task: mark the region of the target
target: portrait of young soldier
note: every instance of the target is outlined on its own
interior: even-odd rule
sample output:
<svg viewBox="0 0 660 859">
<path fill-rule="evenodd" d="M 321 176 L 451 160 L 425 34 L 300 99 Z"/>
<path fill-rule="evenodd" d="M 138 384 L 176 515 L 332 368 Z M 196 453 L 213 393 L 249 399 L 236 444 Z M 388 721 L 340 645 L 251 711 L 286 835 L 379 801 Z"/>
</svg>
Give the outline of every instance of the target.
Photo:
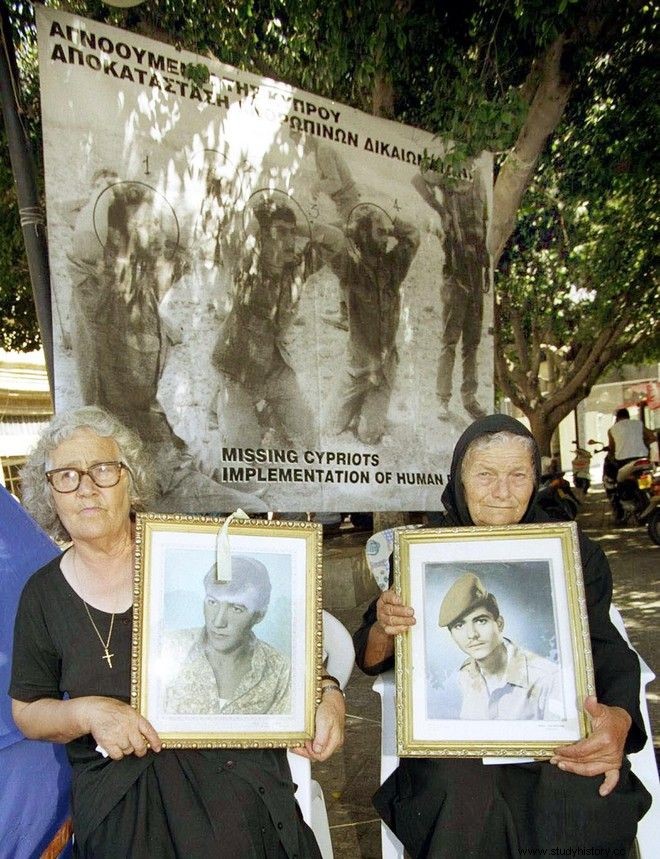
<svg viewBox="0 0 660 859">
<path fill-rule="evenodd" d="M 441 628 L 446 628 L 453 642 L 467 657 L 460 667 L 455 678 L 460 692 L 460 710 L 454 716 L 463 719 L 491 720 L 496 719 L 556 720 L 565 718 L 559 665 L 522 647 L 504 635 L 505 622 L 495 597 L 474 573 L 469 572 L 456 579 L 441 602 L 438 623 Z"/>
<path fill-rule="evenodd" d="M 210 567 L 204 579 L 205 594 L 203 606 L 204 627 L 178 630 L 166 636 L 166 664 L 181 666 L 166 688 L 164 712 L 171 714 L 261 714 L 286 713 L 290 711 L 290 660 L 275 648 L 255 635 L 254 628 L 266 616 L 271 596 L 271 583 L 267 569 L 261 561 L 248 556 L 234 555 L 231 562 L 231 581 L 217 581 L 215 564 Z"/>
</svg>

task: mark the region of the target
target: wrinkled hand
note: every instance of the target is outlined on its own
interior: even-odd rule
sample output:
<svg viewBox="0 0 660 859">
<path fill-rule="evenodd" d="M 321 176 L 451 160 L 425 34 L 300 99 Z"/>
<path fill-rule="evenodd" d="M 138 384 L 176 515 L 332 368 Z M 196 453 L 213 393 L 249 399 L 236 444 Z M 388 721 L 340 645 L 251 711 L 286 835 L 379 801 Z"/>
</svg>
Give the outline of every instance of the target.
<svg viewBox="0 0 660 859">
<path fill-rule="evenodd" d="M 148 745 L 156 752 L 160 751 L 162 746 L 159 736 L 151 724 L 129 705 L 115 699 L 97 696 L 91 696 L 85 699 L 84 719 L 88 733 L 91 733 L 99 746 L 104 749 L 114 761 L 131 754 L 141 757 L 146 754 Z"/>
<path fill-rule="evenodd" d="M 592 730 L 590 736 L 573 744 L 556 748 L 550 762 L 563 770 L 585 776 L 606 775 L 598 791 L 602 797 L 612 793 L 618 782 L 620 768 L 623 760 L 625 743 L 632 720 L 629 714 L 623 708 L 604 705 L 598 702 L 595 696 L 588 696 L 585 700 L 584 708 L 591 720 Z"/>
<path fill-rule="evenodd" d="M 381 631 L 390 636 L 395 636 L 405 631 L 416 623 L 412 607 L 402 605 L 402 598 L 390 589 L 383 592 L 378 599 L 376 607 L 377 623 Z"/>
<path fill-rule="evenodd" d="M 316 712 L 315 729 L 315 735 L 313 741 L 307 741 L 303 747 L 292 749 L 294 753 L 318 762 L 327 760 L 336 750 L 342 746 L 344 741 L 345 703 L 343 695 L 336 691 L 325 691 Z"/>
</svg>

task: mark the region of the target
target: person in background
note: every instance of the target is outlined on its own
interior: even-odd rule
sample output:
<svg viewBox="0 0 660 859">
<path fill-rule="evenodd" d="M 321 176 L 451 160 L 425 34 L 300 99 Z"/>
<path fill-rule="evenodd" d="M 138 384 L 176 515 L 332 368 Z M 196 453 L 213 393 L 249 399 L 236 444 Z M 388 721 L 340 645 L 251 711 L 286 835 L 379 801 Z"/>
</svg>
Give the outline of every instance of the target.
<svg viewBox="0 0 660 859">
<path fill-rule="evenodd" d="M 648 456 L 650 447 L 655 441 L 655 434 L 638 419 L 631 419 L 627 408 L 622 408 L 616 411 L 615 422 L 608 432 L 608 442 L 609 450 L 618 470 L 622 465 L 634 459 Z"/>
</svg>

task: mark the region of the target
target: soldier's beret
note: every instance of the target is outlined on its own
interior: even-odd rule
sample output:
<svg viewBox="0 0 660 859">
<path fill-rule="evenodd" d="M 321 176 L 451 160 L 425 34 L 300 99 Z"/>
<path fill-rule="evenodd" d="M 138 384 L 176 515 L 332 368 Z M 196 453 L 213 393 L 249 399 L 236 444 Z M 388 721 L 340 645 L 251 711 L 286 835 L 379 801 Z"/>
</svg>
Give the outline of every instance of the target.
<svg viewBox="0 0 660 859">
<path fill-rule="evenodd" d="M 488 596 L 488 592 L 479 578 L 473 573 L 466 573 L 456 580 L 445 595 L 440 607 L 438 623 L 440 627 L 450 626 L 454 622 L 477 606 L 482 605 Z"/>
</svg>

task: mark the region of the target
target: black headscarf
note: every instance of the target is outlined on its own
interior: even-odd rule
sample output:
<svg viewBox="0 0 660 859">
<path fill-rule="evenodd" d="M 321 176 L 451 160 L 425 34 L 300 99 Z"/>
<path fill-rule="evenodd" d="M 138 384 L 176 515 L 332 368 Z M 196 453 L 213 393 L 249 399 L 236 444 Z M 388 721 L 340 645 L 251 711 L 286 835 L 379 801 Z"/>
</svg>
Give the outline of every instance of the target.
<svg viewBox="0 0 660 859">
<path fill-rule="evenodd" d="M 442 495 L 442 502 L 446 512 L 445 520 L 447 524 L 469 526 L 474 525 L 469 512 L 461 479 L 461 468 L 467 449 L 472 442 L 479 437 L 504 431 L 534 440 L 533 457 L 535 489 L 538 487 L 541 471 L 540 453 L 531 433 L 522 423 L 512 417 L 497 414 L 484 417 L 473 422 L 459 438 L 454 449 L 451 465 L 449 481 Z M 540 516 L 535 504 L 535 491 L 524 515 L 520 521 L 524 523 L 533 522 L 546 517 Z"/>
</svg>

